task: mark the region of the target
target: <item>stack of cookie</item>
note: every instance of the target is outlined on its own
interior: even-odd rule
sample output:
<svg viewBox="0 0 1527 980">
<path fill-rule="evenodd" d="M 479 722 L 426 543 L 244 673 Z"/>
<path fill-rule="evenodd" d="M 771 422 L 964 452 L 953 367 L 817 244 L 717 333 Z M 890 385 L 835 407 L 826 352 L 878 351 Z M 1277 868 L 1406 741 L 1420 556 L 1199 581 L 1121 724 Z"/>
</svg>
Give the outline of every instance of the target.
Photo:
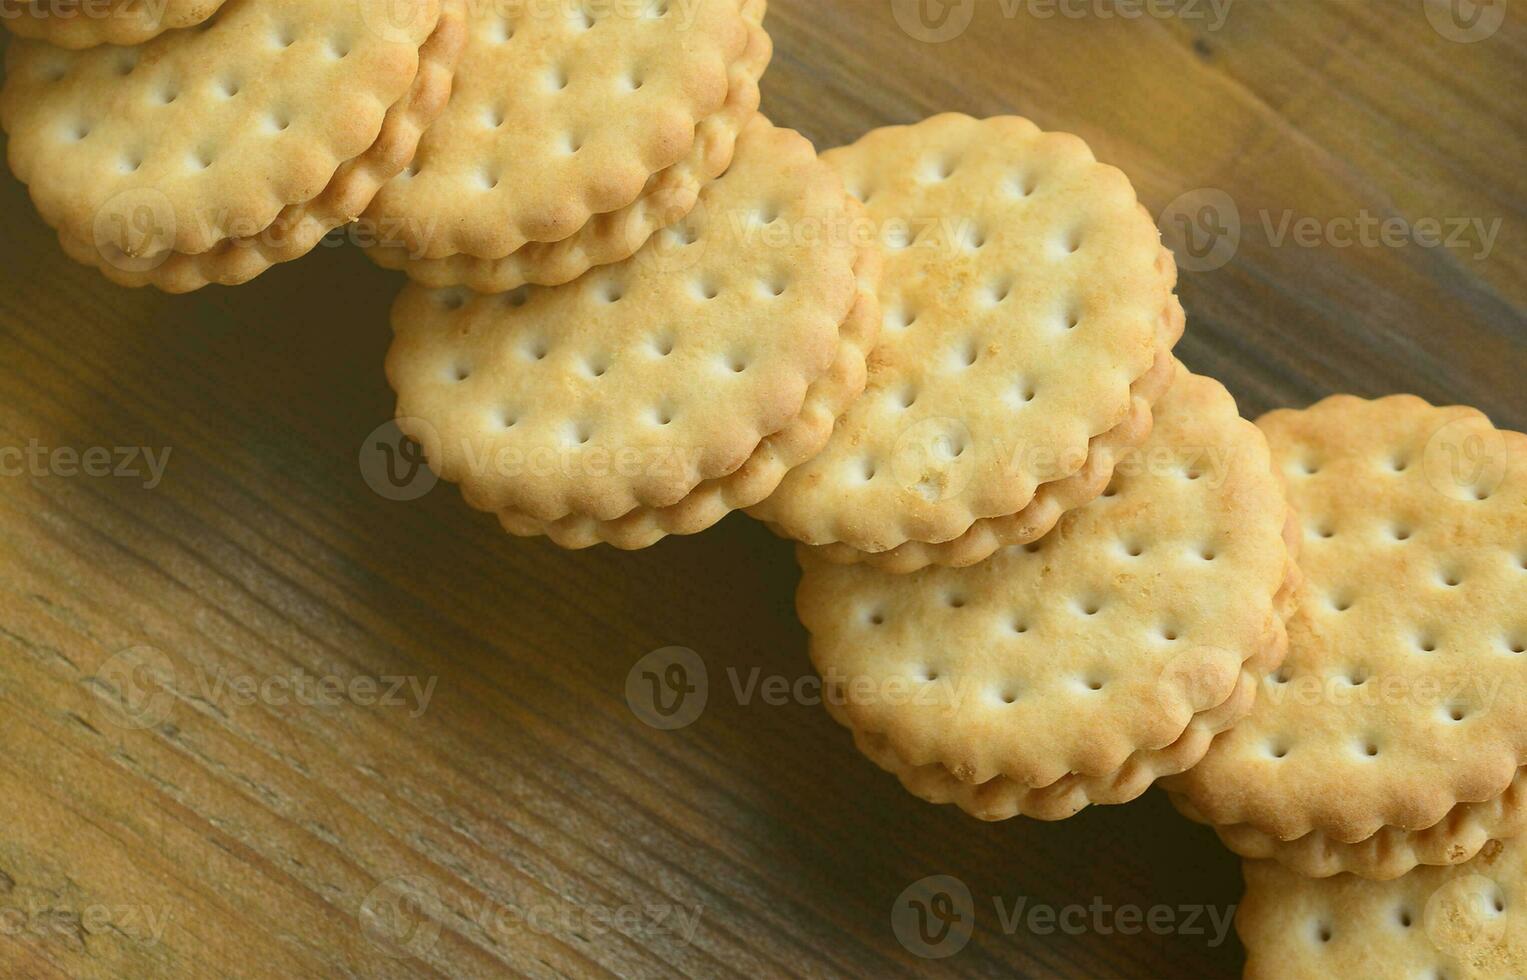
<svg viewBox="0 0 1527 980">
<path fill-rule="evenodd" d="M 12 41 L 0 106 L 0 123 L 9 134 L 10 163 L 70 255 L 125 285 L 149 285 L 180 293 L 212 283 L 239 283 L 310 251 L 332 230 L 357 218 L 381 188 L 410 162 L 423 132 L 449 101 L 453 71 L 465 43 L 466 0 L 370 0 L 323 4 L 278 0 L 227 0 L 223 3 L 97 5 L 49 15 L 29 7 L 6 21 L 13 29 L 49 39 Z M 140 40 L 134 46 L 59 47 L 48 40 L 80 46 L 100 41 Z"/>
<path fill-rule="evenodd" d="M 365 216 L 365 243 L 373 260 L 431 286 L 465 285 L 482 292 L 504 292 L 528 283 L 554 285 L 571 281 L 591 268 L 629 259 L 656 232 L 682 219 L 696 204 L 701 188 L 727 170 L 740 135 L 760 107 L 759 82 L 772 57 L 772 42 L 762 26 L 767 0 L 709 0 L 681 5 L 653 0 L 637 3 L 471 4 L 469 38 L 450 107 L 422 141 L 418 158 L 402 178 L 387 186 Z"/>
<path fill-rule="evenodd" d="M 1331 977 L 1455 978 L 1459 980 L 1499 980 L 1527 976 L 1527 917 L 1521 908 L 1527 883 L 1527 841 L 1518 838 L 1491 842 L 1464 864 L 1420 867 L 1395 880 L 1378 881 L 1351 874 L 1311 879 L 1272 860 L 1245 863 L 1247 891 L 1236 915 L 1237 930 L 1247 950 L 1246 980 L 1326 980 Z"/>
<path fill-rule="evenodd" d="M 628 260 L 596 268 L 570 284 L 480 295 L 462 287 L 408 286 L 395 306 L 387 373 L 398 395 L 399 427 L 420 443 L 440 476 L 461 484 L 470 505 L 497 514 L 506 529 L 520 535 L 544 534 L 574 549 L 604 542 L 625 548 L 643 548 L 670 534 L 692 534 L 769 495 L 788 471 L 823 448 L 837 418 L 864 388 L 867 358 L 879 331 L 879 251 L 856 245 L 850 233 L 858 206 L 804 138 L 757 115 L 742 131 L 731 168 L 699 194 L 699 207 Z"/>
<path fill-rule="evenodd" d="M 1303 411 L 1277 411 L 1260 420 L 1302 522 L 1304 583 L 1291 629 L 1291 654 L 1281 669 L 1267 678 L 1258 707 L 1242 726 L 1219 741 L 1202 766 L 1169 786 L 1183 813 L 1214 826 L 1230 849 L 1251 858 L 1274 858 L 1304 874 L 1321 877 L 1347 871 L 1378 879 L 1396 878 L 1420 864 L 1453 864 L 1472 858 L 1487 840 L 1515 836 L 1527 823 L 1527 530 L 1527 435 L 1496 431 L 1485 417 L 1467 408 L 1438 409 L 1407 395 L 1371 401 L 1337 395 Z"/>
</svg>

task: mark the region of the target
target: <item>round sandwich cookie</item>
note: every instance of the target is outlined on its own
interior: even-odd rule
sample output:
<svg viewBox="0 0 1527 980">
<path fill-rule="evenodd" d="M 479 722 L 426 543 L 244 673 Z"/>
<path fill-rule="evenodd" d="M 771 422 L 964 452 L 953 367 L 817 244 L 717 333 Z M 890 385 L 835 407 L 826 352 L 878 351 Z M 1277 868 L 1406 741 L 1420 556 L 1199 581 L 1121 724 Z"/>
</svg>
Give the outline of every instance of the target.
<svg viewBox="0 0 1527 980">
<path fill-rule="evenodd" d="M 495 293 L 527 283 L 560 285 L 597 264 L 630 257 L 658 227 L 675 222 L 694 204 L 701 183 L 726 169 L 738 133 L 757 109 L 757 83 L 773 49 L 759 26 L 765 10 L 761 0 L 656 0 L 599 6 L 568 0 L 546 3 L 514 2 L 470 6 L 471 36 L 460 66 L 451 105 L 423 139 L 416 162 L 380 193 L 362 222 L 368 252 L 379 264 L 408 272 L 433 285 L 467 284 Z"/>
<path fill-rule="evenodd" d="M 1177 380 L 1156 404 L 1154 432 L 1142 445 L 1121 458 L 1104 496 L 1063 516 L 1054 531 L 1036 543 L 1004 548 L 980 564 L 961 568 L 932 567 L 906 574 L 831 562 L 809 547 L 798 549 L 804 571 L 797 602 L 832 715 L 852 730 L 859 748 L 924 800 L 956 804 L 981 819 L 1069 817 L 1091 803 L 1127 803 L 1158 778 L 1196 764 L 1214 736 L 1250 711 L 1258 678 L 1281 663 L 1296 569 L 1289 548 L 1291 517 L 1261 433 L 1238 415 L 1233 399 L 1217 382 L 1179 369 Z"/>
<path fill-rule="evenodd" d="M 699 122 L 694 143 L 686 157 L 652 177 L 637 199 L 626 207 L 593 216 L 583 227 L 566 238 L 551 242 L 529 242 L 503 258 L 483 258 L 461 253 L 439 258 L 413 258 L 407 249 L 376 244 L 368 254 L 383 267 L 406 272 L 414 280 L 433 287 L 464 285 L 481 292 L 504 292 L 528 283 L 554 285 L 568 282 L 594 267 L 626 260 L 658 231 L 685 217 L 695 205 L 701 188 L 724 172 L 732 159 L 739 133 L 756 114 L 760 103 L 760 81 L 773 55 L 772 41 L 761 25 L 767 8 L 764 0 L 744 0 L 743 13 L 749 28 L 749 46 L 729 70 L 729 90 L 724 107 Z M 385 239 L 385 228 L 367 222 L 366 238 Z"/>
<path fill-rule="evenodd" d="M 211 284 L 234 285 L 247 282 L 276 265 L 300 258 L 316 248 L 330 232 L 356 219 L 385 184 L 403 170 L 416 151 L 421 135 L 444 109 L 450 97 L 454 67 L 465 45 L 467 0 L 440 0 L 438 25 L 420 50 L 419 69 L 407 94 L 387 111 L 378 139 L 363 155 L 343 163 L 318 198 L 285 207 L 272 225 L 254 235 L 224 240 L 206 252 L 192 254 L 174 252 L 135 257 L 107 244 L 77 241 L 66 234 L 60 236 L 64 249 L 75 261 L 96 266 L 116 284 L 132 287 L 153 286 L 170 293 L 187 293 Z"/>
<path fill-rule="evenodd" d="M 850 192 L 863 201 L 886 261 L 880 296 L 885 324 L 865 395 L 849 410 L 825 451 L 792 473 L 772 497 L 749 511 L 782 535 L 820 548 L 824 559 L 907 573 L 931 564 L 961 566 L 976 563 L 1004 546 L 1038 539 L 1062 514 L 1098 496 L 1118 459 L 1147 436 L 1152 407 L 1170 379 L 1171 350 L 1183 331 L 1183 312 L 1174 294 L 1176 266 L 1125 175 L 1096 161 L 1082 139 L 1041 131 L 1028 120 L 940 115 L 916 125 L 879 130 L 822 158 L 842 173 Z"/>
<path fill-rule="evenodd" d="M 1255 709 L 1249 717 L 1217 740 L 1200 766 L 1166 784 L 1185 815 L 1214 826 L 1227 846 L 1246 857 L 1277 860 L 1310 877 L 1350 872 L 1369 878 L 1391 879 L 1419 865 L 1455 864 L 1470 859 L 1488 841 L 1527 830 L 1522 777 L 1527 751 L 1527 435 L 1498 430 L 1473 408 L 1436 408 L 1411 395 L 1368 401 L 1343 394 L 1301 411 L 1279 410 L 1259 420 L 1303 522 L 1302 591 L 1299 612 L 1289 621 L 1290 651 L 1284 666 L 1263 678 Z"/>
<path fill-rule="evenodd" d="M 200 25 L 218 12 L 226 0 L 0 0 L 0 21 L 16 35 L 66 49 L 77 50 L 103 45 L 129 46 L 144 43 L 166 32 Z"/>
<path fill-rule="evenodd" d="M 1245 980 L 1325 980 L 1332 977 L 1469 980 L 1503 980 L 1527 975 L 1527 841 L 1490 841 L 1475 857 L 1458 866 L 1418 868 L 1394 880 L 1376 881 L 1346 874 L 1324 878 L 1309 878 L 1271 861 L 1245 862 L 1246 893 L 1236 913 L 1237 931 L 1247 952 Z"/>
<path fill-rule="evenodd" d="M 173 292 L 246 281 L 273 265 L 305 255 L 331 230 L 353 219 L 412 158 L 420 136 L 449 100 L 452 72 L 465 42 L 465 0 L 352 0 L 322 5 L 290 0 L 231 0 L 201 30 L 171 32 L 141 46 L 69 52 L 36 42 L 16 42 L 9 52 L 7 82 L 0 96 L 0 121 L 10 135 L 10 163 L 70 255 L 127 286 L 156 285 Z"/>
<path fill-rule="evenodd" d="M 851 231 L 857 206 L 804 138 L 756 116 L 743 133 L 734 163 L 723 177 L 707 186 L 695 211 L 624 262 L 591 271 L 573 283 L 484 296 L 462 288 L 431 290 L 414 283 L 398 298 L 393 317 L 395 339 L 387 360 L 388 377 L 398 394 L 399 428 L 421 444 L 437 474 L 461 485 L 469 505 L 497 514 L 512 534 L 545 534 L 569 548 L 607 542 L 626 549 L 646 547 L 668 534 L 692 534 L 770 493 L 785 473 L 825 444 L 836 416 L 864 387 L 866 358 L 878 329 L 878 252 L 856 247 Z"/>
</svg>

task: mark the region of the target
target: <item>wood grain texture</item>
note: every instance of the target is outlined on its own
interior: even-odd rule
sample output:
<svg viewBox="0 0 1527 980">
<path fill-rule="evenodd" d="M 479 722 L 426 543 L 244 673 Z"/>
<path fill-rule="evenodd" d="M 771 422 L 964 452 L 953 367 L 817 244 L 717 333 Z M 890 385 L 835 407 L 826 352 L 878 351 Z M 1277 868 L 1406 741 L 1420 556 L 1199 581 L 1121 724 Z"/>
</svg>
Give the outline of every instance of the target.
<svg viewBox="0 0 1527 980">
<path fill-rule="evenodd" d="M 410 503 L 372 492 L 356 460 L 393 405 L 380 371 L 396 279 L 348 248 L 328 248 L 244 287 L 178 298 L 120 290 L 65 260 L 14 180 L 0 180 L 0 444 L 44 461 L 0 477 L 0 977 L 671 975 L 1235 976 L 1242 958 L 1236 941 L 1148 928 L 1005 929 L 994 904 L 1230 907 L 1240 896 L 1239 867 L 1207 831 L 1177 819 L 1159 793 L 1052 825 L 1020 820 L 991 826 L 916 801 L 863 759 L 817 705 L 736 695 L 754 671 L 795 681 L 810 674 L 791 604 L 796 574 L 789 548 L 746 518 L 638 554 L 577 553 L 507 537 L 443 486 Z M 1513 3 L 1495 36 L 1465 45 L 1439 33 L 1418 0 L 1237 0 L 1219 25 L 1208 0 L 1152 6 L 1170 15 L 1123 18 L 1113 3 L 1077 0 L 1051 17 L 1031 4 L 983 0 L 958 39 L 929 44 L 900 27 L 891 0 L 773 0 L 768 24 L 779 52 L 765 83 L 765 111 L 827 147 L 941 110 L 1020 114 L 1079 134 L 1133 177 L 1154 214 L 1189 190 L 1223 189 L 1243 219 L 1240 249 L 1222 269 L 1184 273 L 1188 366 L 1224 379 L 1248 415 L 1344 390 L 1372 396 L 1399 390 L 1482 407 L 1503 427 L 1527 429 L 1527 252 L 1522 249 L 1527 149 L 1527 11 Z M 1493 247 L 1349 246 L 1271 241 L 1261 212 L 1300 219 L 1500 220 Z M 934 873 L 959 877 L 979 910 L 969 945 L 944 961 L 914 958 L 892 933 L 892 906 L 911 883 Z M 698 652 L 710 678 L 704 714 L 677 732 L 647 727 L 627 707 L 626 675 L 643 654 L 675 644 Z M 162 478 L 71 475 L 67 454 L 142 446 L 171 454 Z M 299 704 L 279 686 L 298 676 L 362 680 L 334 704 Z M 399 677 L 430 691 L 372 705 L 364 680 Z M 156 662 L 175 695 L 131 698 L 135 677 L 151 696 Z"/>
</svg>

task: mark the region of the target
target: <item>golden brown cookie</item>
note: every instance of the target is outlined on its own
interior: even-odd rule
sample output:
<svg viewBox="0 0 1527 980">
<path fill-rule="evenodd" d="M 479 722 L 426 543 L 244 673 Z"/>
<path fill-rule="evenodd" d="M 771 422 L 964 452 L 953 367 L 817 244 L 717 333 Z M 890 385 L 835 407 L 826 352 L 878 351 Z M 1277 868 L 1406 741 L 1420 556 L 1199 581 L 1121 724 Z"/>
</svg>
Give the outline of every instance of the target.
<svg viewBox="0 0 1527 980">
<path fill-rule="evenodd" d="M 1369 401 L 1337 395 L 1303 411 L 1276 411 L 1260 420 L 1304 524 L 1302 602 L 1289 624 L 1290 652 L 1284 667 L 1266 677 L 1253 714 L 1217 740 L 1201 765 L 1167 784 L 1186 814 L 1218 827 L 1227 846 L 1249 856 L 1276 858 L 1311 876 L 1348 871 L 1370 877 L 1392 878 L 1419 864 L 1467 861 L 1489 837 L 1518 833 L 1524 824 L 1521 778 L 1527 740 L 1527 435 L 1496 430 L 1477 410 L 1434 407 L 1410 395 Z"/>
<path fill-rule="evenodd" d="M 64 250 L 78 262 L 96 267 L 118 285 L 137 287 L 151 285 L 170 293 L 190 292 L 210 284 L 234 285 L 249 281 L 275 265 L 300 258 L 316 248 L 331 231 L 356 219 L 384 184 L 400 173 L 413 157 L 422 134 L 441 113 L 450 98 L 454 68 L 465 43 L 465 11 L 470 0 L 441 0 L 440 17 L 435 30 L 420 52 L 419 70 L 407 95 L 387 111 L 378 139 L 364 154 L 341 165 L 327 188 L 315 199 L 287 206 L 271 226 L 253 235 L 225 240 L 204 253 L 131 256 L 107 244 L 85 243 L 61 234 Z"/>
<path fill-rule="evenodd" d="M 144 43 L 167 31 L 200 25 L 219 11 L 225 0 L 0 0 L 0 22 L 18 36 L 69 49 L 78 50 L 106 44 L 124 46 Z"/>
<path fill-rule="evenodd" d="M 224 266 L 256 270 L 265 257 L 256 247 L 229 258 L 229 242 L 270 236 L 277 261 L 291 256 L 293 241 L 310 248 L 327 229 L 348 220 L 385 179 L 407 162 L 419 132 L 448 95 L 454 21 L 463 10 L 462 0 L 367 0 L 319 5 L 292 0 L 231 0 L 199 30 L 170 32 L 135 48 L 100 47 L 74 53 L 34 41 L 16 41 L 8 52 L 6 86 L 0 94 L 0 121 L 10 135 L 11 165 L 68 250 L 129 281 L 164 281 L 171 288 L 206 271 L 227 282 Z M 206 256 L 186 263 L 175 256 Z"/>
<path fill-rule="evenodd" d="M 1109 465 L 1149 432 L 1149 403 L 1161 394 L 1162 371 L 1184 324 L 1174 295 L 1175 266 L 1124 174 L 1098 162 L 1075 136 L 1042 132 L 1025 119 L 942 115 L 919 124 L 876 131 L 850 147 L 823 154 L 869 211 L 871 235 L 887 252 L 880 299 L 886 321 L 865 396 L 850 409 L 824 453 L 792 473 L 770 499 L 749 511 L 784 535 L 823 548 L 822 557 L 837 562 L 867 561 L 892 571 L 975 563 L 1002 546 L 1036 539 L 1065 511 L 1095 497 L 1106 485 Z"/>
<path fill-rule="evenodd" d="M 614 263 L 630 257 L 658 231 L 679 221 L 693 209 L 703 186 L 723 173 L 732 161 L 738 135 L 757 112 L 760 100 L 759 82 L 773 55 L 772 41 L 761 25 L 767 5 L 763 0 L 744 0 L 743 11 L 751 33 L 748 47 L 729 72 L 729 94 L 723 107 L 699 123 L 694 144 L 686 158 L 652 177 L 638 199 L 626 207 L 596 215 L 573 235 L 556 242 L 530 242 L 502 258 L 481 258 L 461 253 L 435 259 L 413 257 L 407 248 L 372 244 L 367 253 L 382 267 L 406 272 L 411 278 L 434 288 L 463 285 L 482 292 L 505 292 L 526 284 L 555 285 L 568 282 L 594 267 Z M 386 228 L 367 228 L 367 234 L 386 240 Z"/>
<path fill-rule="evenodd" d="M 691 533 L 771 491 L 789 462 L 826 437 L 833 410 L 862 387 L 863 353 L 873 338 L 855 269 L 873 287 L 873 255 L 863 257 L 846 232 L 854 204 L 805 139 L 758 116 L 743 133 L 733 167 L 705 189 L 695 213 L 626 262 L 600 268 L 563 287 L 532 287 L 494 296 L 410 286 L 396 303 L 388 374 L 399 397 L 399 425 L 420 442 L 440 476 L 460 484 L 470 505 L 500 514 L 516 533 L 546 533 L 577 547 L 602 539 L 626 547 L 642 547 L 666 533 Z"/>
<path fill-rule="evenodd" d="M 868 359 L 881 327 L 876 291 L 881 273 L 880 251 L 872 248 L 860 250 L 855 270 L 859 290 L 856 303 L 841 328 L 839 348 L 831 369 L 810 385 L 800 415 L 781 430 L 765 438 L 747 461 L 731 474 L 703 482 L 677 504 L 658 508 L 640 507 L 609 522 L 578 515 L 547 523 L 509 509 L 498 512 L 505 529 L 519 536 L 547 535 L 564 548 L 580 549 L 606 542 L 628 551 L 648 547 L 667 535 L 699 533 L 729 515 L 767 496 L 791 469 L 819 453 L 830 437 L 837 419 L 864 390 Z"/>
<path fill-rule="evenodd" d="M 469 5 L 471 34 L 457 74 L 451 106 L 423 138 L 416 163 L 385 188 L 364 217 L 376 249 L 400 249 L 409 260 L 441 259 L 455 255 L 500 260 L 531 243 L 560 242 L 578 233 L 596 216 L 632 206 L 655 176 L 686 159 L 694 147 L 701 122 L 724 109 L 731 87 L 730 69 L 746 54 L 750 31 L 738 0 L 698 0 L 682 4 L 666 0 L 594 6 L 573 0 L 510 0 L 506 3 Z"/>
<path fill-rule="evenodd" d="M 1256 679 L 1281 662 L 1292 563 L 1285 541 L 1288 510 L 1261 433 L 1237 414 L 1233 399 L 1217 382 L 1179 370 L 1179 378 L 1157 404 L 1155 431 L 1141 446 L 1120 460 L 1107 495 L 1064 516 L 1049 535 L 1031 545 L 1006 547 L 978 565 L 895 574 L 862 564 L 837 565 L 804 547 L 798 605 L 834 716 L 854 730 L 861 748 L 919 795 L 993 820 L 1024 814 L 1051 820 L 1069 816 L 1090 803 L 1119 803 L 1140 795 L 1156 777 L 1191 766 L 1207 750 L 1210 737 L 1249 711 Z"/>
<path fill-rule="evenodd" d="M 1246 980 L 1326 980 L 1333 977 L 1397 980 L 1444 978 L 1448 980 L 1506 980 L 1527 975 L 1527 843 L 1519 841 L 1491 842 L 1467 863 L 1450 867 L 1420 867 L 1397 879 L 1379 882 L 1346 874 L 1320 879 L 1310 879 L 1268 860 L 1245 862 L 1246 894 L 1236 914 L 1237 931 L 1247 951 Z"/>
</svg>

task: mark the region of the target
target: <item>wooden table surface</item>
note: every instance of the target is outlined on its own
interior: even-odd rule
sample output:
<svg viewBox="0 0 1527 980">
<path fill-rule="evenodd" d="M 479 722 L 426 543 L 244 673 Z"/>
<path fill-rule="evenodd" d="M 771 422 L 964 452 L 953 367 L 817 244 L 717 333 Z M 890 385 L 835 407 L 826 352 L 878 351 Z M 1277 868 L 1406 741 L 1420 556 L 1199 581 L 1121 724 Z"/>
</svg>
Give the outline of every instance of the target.
<svg viewBox="0 0 1527 980">
<path fill-rule="evenodd" d="M 0 911 L 0 977 L 669 975 L 1235 976 L 1243 954 L 1211 924 L 1239 900 L 1239 866 L 1210 833 L 1178 818 L 1160 793 L 1051 824 L 1022 820 L 988 825 L 916 800 L 862 758 L 805 690 L 773 696 L 811 674 L 791 603 L 796 574 L 790 548 L 744 517 L 641 553 L 571 552 L 506 536 L 444 485 L 411 502 L 371 489 L 373 431 L 392 414 L 382 370 L 389 303 L 401 283 L 350 248 L 329 248 L 246 286 L 177 297 L 121 290 L 66 261 L 16 182 L 0 179 Z M 1527 3 L 1475 8 L 1466 0 L 1182 0 L 1117 5 L 1103 0 L 774 0 L 768 21 L 778 52 L 765 84 L 766 111 L 827 147 L 941 110 L 1019 114 L 1087 137 L 1101 158 L 1126 169 L 1184 257 L 1185 362 L 1225 381 L 1249 415 L 1345 390 L 1371 396 L 1401 390 L 1482 407 L 1503 427 L 1526 428 Z M 930 875 L 954 876 L 976 910 L 970 941 L 946 960 L 921 960 L 898 941 L 913 884 Z M 630 706 L 643 698 L 643 656 L 686 647 L 705 665 L 676 730 L 652 728 Z M 1018 902 L 1058 916 L 1010 920 Z"/>
</svg>

